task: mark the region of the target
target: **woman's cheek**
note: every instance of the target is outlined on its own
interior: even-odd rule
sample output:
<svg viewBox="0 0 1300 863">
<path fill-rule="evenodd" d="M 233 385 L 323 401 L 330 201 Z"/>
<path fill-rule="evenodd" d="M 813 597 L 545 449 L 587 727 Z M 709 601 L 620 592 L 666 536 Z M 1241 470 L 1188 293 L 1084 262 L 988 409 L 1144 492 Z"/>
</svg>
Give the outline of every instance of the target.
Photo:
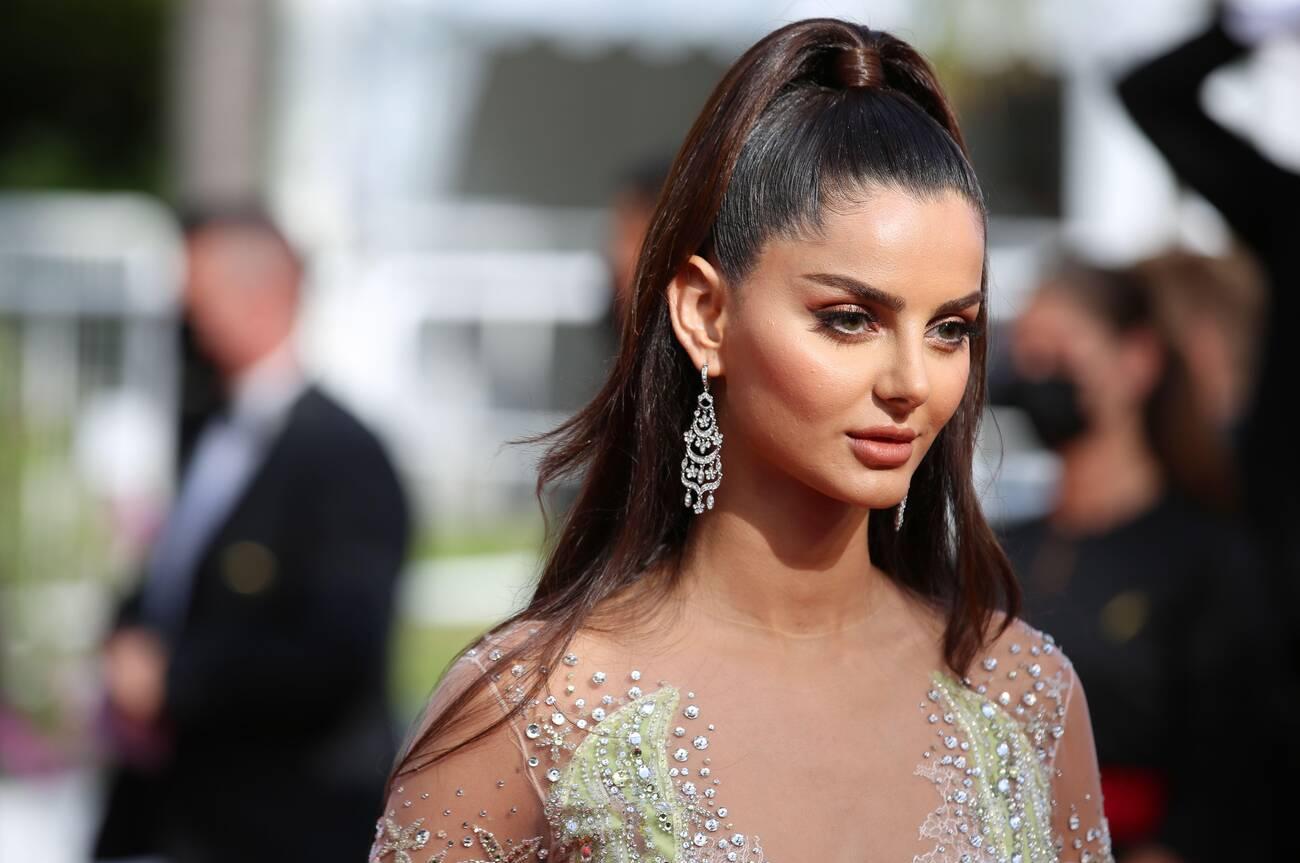
<svg viewBox="0 0 1300 863">
<path fill-rule="evenodd" d="M 1120 370 L 1111 368 L 1105 356 L 1098 354 L 1091 357 L 1072 357 L 1068 373 L 1076 383 L 1079 403 L 1084 412 L 1094 418 L 1104 417 L 1110 412 L 1111 394 L 1116 388 L 1107 382 L 1122 379 Z"/>
<path fill-rule="evenodd" d="M 720 404 L 724 435 L 730 435 L 732 440 L 743 439 L 760 451 L 770 449 L 772 443 L 783 436 L 782 428 L 784 424 L 782 398 L 786 386 L 781 371 L 758 345 L 732 336 L 727 344 L 726 363 L 729 370 L 726 382 L 726 399 Z"/>
<path fill-rule="evenodd" d="M 729 382 L 729 393 L 734 394 L 733 403 L 742 413 L 750 436 L 784 449 L 794 446 L 805 447 L 826 419 L 843 415 L 846 395 L 839 379 L 845 373 L 821 347 L 811 343 L 807 333 L 763 331 L 757 334 L 767 338 L 748 340 L 741 345 L 742 351 L 731 354 L 730 361 L 745 370 Z"/>
<path fill-rule="evenodd" d="M 936 402 L 933 406 L 936 413 L 935 433 L 953 417 L 959 408 L 964 397 L 969 383 L 969 356 L 962 360 L 955 360 L 950 368 L 938 370 L 939 380 L 943 381 L 943 386 L 932 393 L 932 399 Z"/>
<path fill-rule="evenodd" d="M 806 373 L 800 368 L 801 352 L 791 346 L 788 328 L 764 315 L 757 315 L 757 321 L 747 317 L 739 327 L 739 362 L 746 371 L 745 377 L 752 385 L 748 389 L 756 394 L 762 392 L 765 401 L 799 399 L 799 383 Z"/>
</svg>

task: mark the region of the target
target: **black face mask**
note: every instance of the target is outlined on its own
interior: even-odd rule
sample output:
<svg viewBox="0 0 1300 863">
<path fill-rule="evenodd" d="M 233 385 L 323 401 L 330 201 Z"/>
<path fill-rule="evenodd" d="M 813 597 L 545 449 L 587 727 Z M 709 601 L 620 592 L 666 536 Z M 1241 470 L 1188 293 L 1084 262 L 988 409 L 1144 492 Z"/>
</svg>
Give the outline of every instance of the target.
<svg viewBox="0 0 1300 863">
<path fill-rule="evenodd" d="M 1078 387 L 1072 378 L 1057 374 L 1045 378 L 1037 379 L 1020 378 L 1012 386 L 1008 403 L 1025 411 L 1043 445 L 1051 449 L 1056 449 L 1083 434 L 1088 428 L 1088 421 L 1079 404 Z"/>
</svg>

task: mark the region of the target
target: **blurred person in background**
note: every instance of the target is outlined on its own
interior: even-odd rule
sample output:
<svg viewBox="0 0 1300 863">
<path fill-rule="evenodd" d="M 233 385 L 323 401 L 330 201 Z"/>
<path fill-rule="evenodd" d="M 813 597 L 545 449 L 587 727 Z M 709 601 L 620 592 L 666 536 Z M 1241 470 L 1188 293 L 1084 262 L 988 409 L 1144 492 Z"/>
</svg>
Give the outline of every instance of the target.
<svg viewBox="0 0 1300 863">
<path fill-rule="evenodd" d="M 1119 862 L 1267 858 L 1270 823 L 1257 811 L 1229 834 L 1213 822 L 1216 813 L 1253 795 L 1216 756 L 1196 754 L 1209 742 L 1231 736 L 1239 706 L 1225 693 L 1250 691 L 1262 706 L 1276 706 L 1273 677 L 1264 670 L 1276 665 L 1276 625 L 1260 584 L 1260 561 L 1242 524 L 1232 516 L 1237 500 L 1230 455 L 1179 352 L 1163 327 L 1149 276 L 1157 267 L 1109 269 L 1072 262 L 1042 283 L 1012 327 L 1011 355 L 1018 379 L 1010 385 L 1011 401 L 1025 411 L 1044 444 L 1060 456 L 1062 475 L 1047 515 L 1000 528 L 1001 538 L 1023 585 L 1026 619 L 1068 643 L 1080 677 L 1087 682 L 1107 816 Z"/>
<path fill-rule="evenodd" d="M 1300 648 L 1300 495 L 1297 491 L 1300 465 L 1294 434 L 1292 394 L 1296 391 L 1293 327 L 1300 299 L 1300 173 L 1277 162 L 1253 143 L 1209 116 L 1200 98 L 1202 85 L 1215 70 L 1247 58 L 1269 40 L 1300 37 L 1300 0 L 1239 0 L 1217 3 L 1209 24 L 1189 39 L 1127 71 L 1117 82 L 1117 92 L 1132 118 L 1166 160 L 1176 176 L 1216 208 L 1239 240 L 1258 258 L 1267 290 L 1257 378 L 1234 434 L 1242 475 L 1246 516 L 1267 559 L 1269 599 L 1285 614 L 1283 682 L 1286 688 L 1285 733 L 1278 735 L 1283 773 L 1300 771 Z M 1300 83 L 1291 81 L 1293 98 L 1300 92 Z"/>
<path fill-rule="evenodd" d="M 556 326 L 552 369 L 556 396 L 554 408 L 571 413 L 589 402 L 598 391 L 618 353 L 638 256 L 671 163 L 662 159 L 651 159 L 634 165 L 622 175 L 610 205 L 604 258 L 609 270 L 609 304 L 599 321 L 579 325 L 562 323 Z M 549 502 L 556 512 L 567 511 L 575 499 L 577 487 L 573 484 L 558 487 L 550 493 Z"/>
<path fill-rule="evenodd" d="M 556 328 L 552 369 L 556 388 L 555 408 L 564 411 L 574 411 L 587 403 L 598 390 L 618 352 L 637 259 L 670 164 L 663 159 L 652 159 L 633 166 L 621 176 L 610 204 L 604 257 L 609 271 L 609 302 L 602 317 L 594 323 L 560 324 Z"/>
<path fill-rule="evenodd" d="M 636 267 L 642 244 L 649 229 L 659 197 L 671 166 L 671 160 L 655 158 L 636 165 L 623 176 L 613 200 L 607 251 L 611 272 L 616 320 L 621 321 L 625 310 L 630 304 Z"/>
<path fill-rule="evenodd" d="M 1153 291 L 1153 299 L 1164 328 L 1186 365 L 1202 415 L 1216 428 L 1224 445 L 1234 447 L 1236 429 L 1247 409 L 1258 367 L 1264 280 L 1252 255 L 1246 250 L 1237 246 L 1224 256 L 1205 255 L 1174 248 L 1136 263 L 1137 274 Z"/>
<path fill-rule="evenodd" d="M 187 231 L 186 316 L 197 344 L 224 382 L 225 406 L 204 424 L 182 476 L 176 500 L 145 563 L 143 583 L 124 602 L 102 652 L 108 703 L 104 720 L 117 755 L 95 853 L 97 860 L 147 856 L 170 861 L 359 860 L 366 851 L 364 836 L 396 745 L 386 684 L 394 585 L 406 553 L 409 531 L 407 502 L 393 467 L 376 437 L 305 375 L 295 355 L 293 336 L 303 271 L 299 257 L 270 220 L 255 212 L 228 212 L 197 220 Z"/>
</svg>

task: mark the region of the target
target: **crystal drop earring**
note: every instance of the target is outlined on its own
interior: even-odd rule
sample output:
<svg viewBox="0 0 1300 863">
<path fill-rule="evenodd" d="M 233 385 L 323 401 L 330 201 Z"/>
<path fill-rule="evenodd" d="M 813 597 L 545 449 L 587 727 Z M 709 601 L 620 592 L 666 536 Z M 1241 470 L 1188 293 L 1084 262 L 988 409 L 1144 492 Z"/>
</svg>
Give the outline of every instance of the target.
<svg viewBox="0 0 1300 863">
<path fill-rule="evenodd" d="M 693 422 L 685 432 L 686 454 L 681 463 L 681 481 L 686 488 L 685 505 L 697 514 L 714 507 L 714 492 L 719 486 L 722 475 L 721 448 L 723 437 L 717 424 L 713 406 L 714 401 L 709 392 L 707 362 L 700 368 L 703 390 L 698 396 Z"/>
<path fill-rule="evenodd" d="M 907 494 L 905 493 L 904 497 L 901 501 L 896 512 L 894 526 L 896 532 L 900 530 L 904 519 L 904 513 L 907 501 Z"/>
</svg>

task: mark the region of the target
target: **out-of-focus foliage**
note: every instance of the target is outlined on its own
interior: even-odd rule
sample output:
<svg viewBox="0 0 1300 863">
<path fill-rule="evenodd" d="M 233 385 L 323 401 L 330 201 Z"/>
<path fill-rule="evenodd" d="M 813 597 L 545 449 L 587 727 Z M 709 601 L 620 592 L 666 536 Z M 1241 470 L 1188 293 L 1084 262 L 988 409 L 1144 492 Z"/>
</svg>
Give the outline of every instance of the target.
<svg viewBox="0 0 1300 863">
<path fill-rule="evenodd" d="M 164 179 L 164 142 L 166 42 L 174 3 L 163 0 L 6 0 L 0 28 L 0 188 L 43 189 L 133 189 L 161 193 Z"/>
</svg>

